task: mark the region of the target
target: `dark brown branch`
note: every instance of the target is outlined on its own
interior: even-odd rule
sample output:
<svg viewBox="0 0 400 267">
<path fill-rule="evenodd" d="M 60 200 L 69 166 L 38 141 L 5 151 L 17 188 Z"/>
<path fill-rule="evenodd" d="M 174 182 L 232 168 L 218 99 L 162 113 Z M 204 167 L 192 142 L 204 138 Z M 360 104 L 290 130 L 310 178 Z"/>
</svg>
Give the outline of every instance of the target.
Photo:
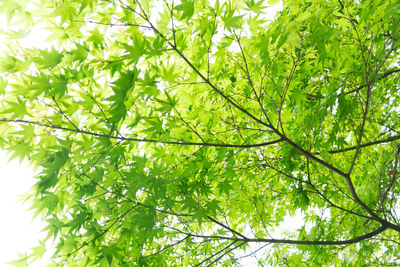
<svg viewBox="0 0 400 267">
<path fill-rule="evenodd" d="M 253 82 L 250 76 L 250 72 L 249 72 L 247 60 L 241 43 L 239 38 L 236 33 L 234 33 L 237 42 L 239 46 L 244 63 L 244 69 L 239 63 L 239 67 L 242 69 L 246 76 L 247 80 L 250 85 L 258 103 L 266 119 L 268 120 L 268 115 L 267 115 L 265 110 L 260 99 L 260 97 L 255 90 Z"/>
<path fill-rule="evenodd" d="M 391 171 L 393 172 L 391 181 L 385 192 L 383 196 L 383 200 L 382 203 L 384 201 L 392 187 L 395 188 L 394 183 L 395 185 L 396 179 L 396 178 L 399 174 L 397 170 L 398 168 L 399 159 L 400 145 L 399 146 L 398 144 L 395 158 L 394 169 Z M 392 209 L 393 201 L 393 197 L 390 204 Z"/>
<path fill-rule="evenodd" d="M 303 155 L 310 159 L 311 159 L 316 162 L 334 172 L 338 174 L 343 177 L 346 177 L 347 175 L 346 173 L 328 163 L 312 154 L 312 153 L 307 151 L 297 144 L 283 134 L 278 131 L 278 130 L 274 128 L 274 132 L 277 134 L 285 141 Z"/>
<path fill-rule="evenodd" d="M 217 258 L 208 264 L 207 266 L 214 266 L 214 263 L 218 262 L 221 258 L 234 250 L 243 245 L 247 243 L 245 242 L 241 242 L 241 243 L 226 251 L 221 255 Z"/>
<path fill-rule="evenodd" d="M 279 143 L 283 141 L 282 138 L 263 143 L 243 145 L 229 144 L 223 143 L 219 144 L 215 143 L 195 142 L 175 141 L 161 141 L 153 139 L 135 138 L 116 136 L 111 135 L 92 132 L 84 130 L 80 130 L 64 127 L 58 125 L 44 124 L 46 123 L 25 120 L 17 119 L 12 120 L 3 118 L 4 119 L 0 119 L 0 122 L 9 122 L 29 124 L 66 131 L 89 135 L 104 138 L 113 139 L 121 141 L 126 141 L 143 142 L 159 144 L 173 145 L 194 146 L 204 146 L 217 147 L 240 148 L 249 148 L 266 146 Z"/>
<path fill-rule="evenodd" d="M 321 198 L 327 202 L 333 207 L 341 210 L 354 215 L 368 219 L 373 219 L 372 217 L 364 215 L 342 207 L 335 204 L 329 199 L 317 188 L 315 186 L 312 182 L 309 168 L 309 161 L 307 158 L 307 169 L 308 183 Z"/>
<path fill-rule="evenodd" d="M 247 239 L 231 237 L 220 236 L 210 235 L 211 236 L 194 234 L 179 231 L 180 233 L 194 237 L 202 238 L 207 239 L 216 239 L 225 240 L 240 241 L 250 243 L 270 243 L 281 244 L 304 245 L 313 245 L 328 246 L 347 245 L 357 243 L 364 240 L 369 239 L 373 237 L 378 235 L 390 227 L 386 226 L 382 226 L 377 229 L 367 234 L 350 239 L 344 240 L 321 241 L 315 240 L 304 240 L 282 239 L 276 239 L 254 238 L 249 238 Z"/>
<path fill-rule="evenodd" d="M 88 245 L 99 238 L 105 234 L 118 222 L 122 219 L 130 212 L 138 206 L 136 205 L 129 209 L 121 215 L 119 217 L 115 218 L 114 222 L 111 224 L 98 235 L 93 238 L 88 242 L 85 242 L 80 246 L 72 252 L 66 255 L 66 256 L 70 257 L 71 256 L 84 247 Z"/>
<path fill-rule="evenodd" d="M 352 18 L 347 7 L 347 13 L 350 19 L 350 21 L 357 36 L 357 40 L 359 44 L 362 58 L 364 65 L 364 73 L 367 89 L 367 97 L 363 117 L 359 132 L 357 144 L 353 158 L 347 173 L 344 177 L 348 188 L 355 202 L 358 204 L 369 214 L 376 220 L 382 223 L 387 222 L 381 218 L 362 201 L 358 196 L 353 183 L 350 176 L 354 167 L 359 154 L 361 148 L 360 148 L 365 128 L 367 115 L 368 115 L 371 98 L 372 84 L 374 83 L 374 79 L 369 79 L 370 72 L 370 68 L 367 60 L 364 55 L 363 46 L 359 33 L 356 26 L 352 20 Z"/>
<path fill-rule="evenodd" d="M 141 256 L 141 259 L 152 257 L 159 254 L 168 249 L 177 245 L 181 243 L 190 237 L 188 236 L 187 236 L 183 238 L 174 243 L 164 246 L 163 248 L 156 252 L 152 254 Z M 128 263 L 127 261 L 126 263 Z"/>
<path fill-rule="evenodd" d="M 55 99 L 54 95 L 52 98 L 53 101 L 56 105 L 59 111 L 62 115 L 62 116 L 66 118 L 71 125 L 77 130 L 79 130 L 79 128 L 70 120 L 68 116 L 66 116 L 66 115 L 61 108 L 58 103 Z"/>
<path fill-rule="evenodd" d="M 221 223 L 213 218 L 209 216 L 207 216 L 208 219 L 226 229 L 235 235 L 237 235 L 243 238 L 244 239 L 248 239 L 247 237 L 234 230 L 227 226 Z"/>
<path fill-rule="evenodd" d="M 339 3 L 341 7 L 341 10 L 345 9 L 344 8 L 344 6 L 341 0 L 338 0 Z"/>
<path fill-rule="evenodd" d="M 229 244 L 212 255 L 208 257 L 199 263 L 194 266 L 195 267 L 202 266 L 202 264 L 206 262 L 215 257 L 226 250 L 237 242 L 238 241 L 234 241 L 230 243 Z"/>
<path fill-rule="evenodd" d="M 379 77 L 378 76 L 377 81 L 381 80 L 394 73 L 400 72 L 400 69 L 395 69 L 391 70 L 383 74 Z M 346 92 L 346 94 L 350 94 L 356 92 L 357 92 L 367 86 L 367 84 L 363 84 L 361 85 L 355 89 L 352 90 L 348 92 Z"/>
<path fill-rule="evenodd" d="M 393 136 L 385 139 L 368 142 L 360 145 L 359 147 L 362 148 L 370 146 L 379 144 L 388 143 L 400 139 L 400 135 L 396 135 L 398 136 Z M 353 147 L 343 148 L 345 149 L 332 150 L 328 151 L 328 153 L 333 154 L 345 152 L 355 150 L 353 149 L 357 149 L 357 146 L 351 146 Z M 321 153 L 313 153 L 317 155 Z"/>
<path fill-rule="evenodd" d="M 152 29 L 148 26 L 138 24 L 126 23 L 107 23 L 95 21 L 90 20 L 84 21 L 78 20 L 74 20 L 72 21 L 83 23 L 88 23 L 102 25 L 116 27 L 137 27 L 147 29 Z"/>
</svg>

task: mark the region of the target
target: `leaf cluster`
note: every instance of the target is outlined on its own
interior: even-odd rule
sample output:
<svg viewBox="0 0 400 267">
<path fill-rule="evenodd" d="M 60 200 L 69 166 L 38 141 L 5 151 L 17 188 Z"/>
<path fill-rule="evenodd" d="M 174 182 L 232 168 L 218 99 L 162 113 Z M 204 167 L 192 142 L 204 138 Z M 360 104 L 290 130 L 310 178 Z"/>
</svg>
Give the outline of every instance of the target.
<svg viewBox="0 0 400 267">
<path fill-rule="evenodd" d="M 56 248 L 54 264 L 82 266 L 235 266 L 248 263 L 248 258 L 253 257 L 259 265 L 318 266 L 339 265 L 353 266 L 398 264 L 400 251 L 399 193 L 399 100 L 400 4 L 396 1 L 283 1 L 283 6 L 272 22 L 264 19 L 269 7 L 262 1 L 217 1 L 85 0 L 41 1 L 35 5 L 13 0 L 0 3 L 0 11 L 15 19 L 23 32 L 33 23 L 47 29 L 52 46 L 48 49 L 27 49 L 17 45 L 0 59 L 0 146 L 22 160 L 26 158 L 40 169 L 31 199 L 33 210 L 46 221 L 47 240 L 53 241 Z M 44 252 L 39 246 L 20 261 L 34 260 Z M 299 214 L 301 218 L 286 231 L 281 228 Z"/>
</svg>

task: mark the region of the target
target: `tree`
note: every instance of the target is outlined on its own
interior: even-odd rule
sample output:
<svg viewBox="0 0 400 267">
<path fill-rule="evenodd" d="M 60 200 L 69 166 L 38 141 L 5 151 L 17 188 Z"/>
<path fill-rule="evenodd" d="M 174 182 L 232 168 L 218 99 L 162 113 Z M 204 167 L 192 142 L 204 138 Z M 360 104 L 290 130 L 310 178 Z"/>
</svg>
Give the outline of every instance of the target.
<svg viewBox="0 0 400 267">
<path fill-rule="evenodd" d="M 271 23 L 266 21 L 263 12 L 269 11 L 263 0 L 232 1 L 68 0 L 57 1 L 43 0 L 39 4 L 1 0 L 0 9 L 19 29 L 11 33 L 10 49 L 1 60 L 1 147 L 21 159 L 26 158 L 40 170 L 30 198 L 34 210 L 47 222 L 47 240 L 53 240 L 56 247 L 54 262 L 79 266 L 175 266 L 240 265 L 247 256 L 255 256 L 260 265 L 314 266 L 340 265 L 353 266 L 399 264 L 400 246 L 399 196 L 400 104 L 399 34 L 400 4 L 397 0 L 351 1 L 284 1 L 282 9 Z M 51 49 L 24 49 L 16 38 L 38 23 L 47 28 L 54 45 Z M 280 234 L 277 230 L 287 216 L 294 216 L 296 212 L 304 214 L 304 221 L 293 224 L 292 231 Z M 42 250 L 36 249 L 30 257 L 34 260 Z"/>
</svg>

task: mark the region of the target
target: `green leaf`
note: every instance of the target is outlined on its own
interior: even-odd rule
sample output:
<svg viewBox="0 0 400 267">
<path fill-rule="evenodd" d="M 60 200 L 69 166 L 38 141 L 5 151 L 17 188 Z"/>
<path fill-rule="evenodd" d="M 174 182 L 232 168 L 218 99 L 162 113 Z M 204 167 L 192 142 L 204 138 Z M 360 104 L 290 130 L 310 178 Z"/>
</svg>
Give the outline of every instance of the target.
<svg viewBox="0 0 400 267">
<path fill-rule="evenodd" d="M 59 97 L 60 97 L 64 96 L 67 90 L 68 80 L 64 75 L 59 75 L 61 76 L 55 76 L 51 82 L 52 89 L 51 91 L 51 95 L 56 95 Z"/>
<path fill-rule="evenodd" d="M 1 77 L 0 78 L 0 95 L 4 95 L 5 93 L 5 89 L 8 83 L 7 80 L 6 80 Z"/>
<path fill-rule="evenodd" d="M 33 62 L 38 65 L 39 68 L 49 69 L 53 68 L 58 65 L 61 61 L 63 57 L 63 54 L 59 52 L 53 47 L 51 50 L 41 50 L 37 51 L 39 52 L 38 56 L 34 57 L 33 58 Z"/>
<path fill-rule="evenodd" d="M 264 13 L 263 12 L 263 10 L 268 6 L 263 6 L 264 1 L 261 0 L 256 2 L 255 0 L 247 0 L 249 1 L 245 1 L 247 8 L 246 10 L 252 11 L 258 14 Z"/>
<path fill-rule="evenodd" d="M 126 49 L 129 54 L 124 57 L 132 60 L 131 61 L 131 62 L 136 63 L 143 54 L 144 54 L 145 50 L 145 45 L 142 39 L 143 38 L 140 38 L 138 33 L 132 37 L 133 44 L 131 45 L 125 44 L 127 43 L 122 43 L 122 46 Z"/>
<path fill-rule="evenodd" d="M 18 258 L 19 259 L 13 260 L 7 263 L 9 264 L 16 267 L 28 267 L 28 262 L 29 256 L 26 254 L 22 254 L 18 253 Z"/>
<path fill-rule="evenodd" d="M 194 12 L 194 0 L 182 0 L 180 4 L 176 6 L 175 7 L 176 10 L 182 11 L 182 13 L 180 19 L 182 20 L 186 19 L 188 20 L 193 16 Z"/>
<path fill-rule="evenodd" d="M 45 243 L 43 241 L 39 241 L 39 245 L 33 248 L 32 247 L 32 252 L 31 256 L 33 261 L 40 258 L 45 254 L 46 250 Z"/>
<path fill-rule="evenodd" d="M 194 214 L 193 217 L 199 224 L 200 225 L 201 225 L 203 221 L 207 216 L 206 210 L 202 208 L 198 209 Z"/>
<path fill-rule="evenodd" d="M 16 102 L 8 102 L 8 108 L 2 112 L 6 114 L 11 114 L 11 118 L 23 118 L 25 114 L 26 116 L 28 113 L 26 108 L 26 104 L 21 98 L 17 98 Z"/>
<path fill-rule="evenodd" d="M 0 58 L 0 72 L 13 72 L 16 70 L 14 69 L 17 63 L 17 59 L 15 57 L 7 55 L 8 56 Z"/>
<path fill-rule="evenodd" d="M 25 158 L 29 158 L 29 157 L 31 150 L 30 148 L 25 142 L 21 141 L 17 141 L 16 143 L 10 146 L 10 150 L 14 151 L 9 160 L 11 161 L 11 160 L 15 158 L 19 158 L 20 162 L 21 163 Z"/>
<path fill-rule="evenodd" d="M 87 58 L 89 51 L 90 50 L 86 47 L 80 44 L 76 44 L 77 49 L 72 51 L 73 58 L 74 60 L 82 62 L 83 61 Z"/>
<path fill-rule="evenodd" d="M 235 10 L 231 9 L 233 10 L 228 10 L 225 14 L 225 15 L 222 19 L 224 23 L 224 27 L 230 31 L 234 30 L 235 29 L 241 28 L 243 21 L 242 22 L 243 15 L 239 15 L 235 16 Z"/>
</svg>

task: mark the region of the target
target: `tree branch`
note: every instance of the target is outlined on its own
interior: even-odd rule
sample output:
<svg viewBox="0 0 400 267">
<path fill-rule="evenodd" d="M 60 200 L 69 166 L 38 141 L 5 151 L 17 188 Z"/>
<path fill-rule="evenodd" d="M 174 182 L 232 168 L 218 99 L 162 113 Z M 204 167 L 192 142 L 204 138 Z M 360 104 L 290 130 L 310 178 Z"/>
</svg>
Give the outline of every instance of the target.
<svg viewBox="0 0 400 267">
<path fill-rule="evenodd" d="M 329 154 L 333 154 L 345 152 L 351 151 L 355 149 L 357 149 L 357 147 L 363 148 L 366 147 L 379 144 L 388 143 L 400 139 L 400 135 L 396 135 L 398 136 L 393 136 L 385 139 L 373 141 L 362 144 L 361 144 L 358 146 L 354 146 L 342 149 L 328 151 Z M 319 155 L 321 153 L 317 152 L 313 154 Z"/>
<path fill-rule="evenodd" d="M 4 118 L 0 120 L 0 122 L 11 122 L 18 123 L 31 124 L 49 128 L 89 135 L 104 138 L 113 139 L 121 141 L 126 141 L 143 142 L 159 144 L 173 145 L 194 146 L 224 147 L 231 148 L 249 148 L 266 146 L 279 143 L 284 140 L 281 138 L 274 140 L 262 143 L 255 144 L 241 145 L 221 143 L 222 144 L 214 143 L 197 142 L 173 141 L 162 141 L 153 139 L 135 138 L 116 136 L 111 135 L 92 132 L 84 130 L 75 129 L 64 127 L 63 126 L 46 124 L 41 122 L 31 121 L 19 119 L 13 119 L 15 120 L 9 119 Z"/>
<path fill-rule="evenodd" d="M 344 240 L 321 241 L 315 240 L 304 240 L 282 239 L 276 239 L 254 238 L 249 238 L 247 239 L 231 237 L 219 236 L 212 235 L 208 236 L 209 235 L 203 235 L 187 233 L 182 231 L 178 230 L 180 233 L 194 237 L 202 238 L 207 239 L 213 239 L 228 240 L 245 242 L 252 243 L 269 243 L 282 244 L 305 245 L 313 245 L 328 246 L 347 245 L 357 243 L 364 240 L 369 239 L 373 237 L 378 235 L 390 227 L 383 225 L 377 229 L 367 234 L 350 239 Z"/>
<path fill-rule="evenodd" d="M 393 69 L 389 71 L 385 73 L 383 73 L 379 78 L 375 79 L 378 81 L 381 80 L 394 73 L 400 72 L 400 69 Z M 367 84 L 363 84 L 358 87 L 357 88 L 345 93 L 346 94 L 350 94 L 356 92 L 357 92 L 367 86 Z"/>
</svg>

